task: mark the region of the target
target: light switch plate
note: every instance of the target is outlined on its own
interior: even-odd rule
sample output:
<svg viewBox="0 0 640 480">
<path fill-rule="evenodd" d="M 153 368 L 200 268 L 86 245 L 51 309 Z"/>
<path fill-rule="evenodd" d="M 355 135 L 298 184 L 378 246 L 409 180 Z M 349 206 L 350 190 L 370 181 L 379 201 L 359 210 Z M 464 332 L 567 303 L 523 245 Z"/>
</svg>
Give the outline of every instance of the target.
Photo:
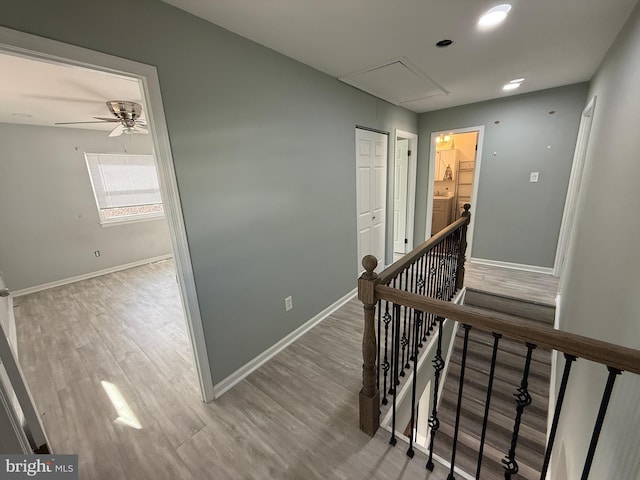
<svg viewBox="0 0 640 480">
<path fill-rule="evenodd" d="M 539 172 L 531 172 L 530 177 L 530 182 L 533 183 L 538 182 L 539 176 Z"/>
</svg>

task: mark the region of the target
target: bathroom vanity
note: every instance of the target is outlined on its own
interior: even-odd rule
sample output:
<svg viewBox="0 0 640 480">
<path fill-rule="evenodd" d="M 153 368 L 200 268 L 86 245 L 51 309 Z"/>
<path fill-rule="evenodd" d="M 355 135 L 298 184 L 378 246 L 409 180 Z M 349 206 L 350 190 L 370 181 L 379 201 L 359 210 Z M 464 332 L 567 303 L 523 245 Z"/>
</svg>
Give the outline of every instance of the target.
<svg viewBox="0 0 640 480">
<path fill-rule="evenodd" d="M 433 207 L 432 220 L 431 235 L 433 235 L 447 226 L 453 221 L 452 216 L 454 197 L 452 196 L 433 196 Z"/>
</svg>

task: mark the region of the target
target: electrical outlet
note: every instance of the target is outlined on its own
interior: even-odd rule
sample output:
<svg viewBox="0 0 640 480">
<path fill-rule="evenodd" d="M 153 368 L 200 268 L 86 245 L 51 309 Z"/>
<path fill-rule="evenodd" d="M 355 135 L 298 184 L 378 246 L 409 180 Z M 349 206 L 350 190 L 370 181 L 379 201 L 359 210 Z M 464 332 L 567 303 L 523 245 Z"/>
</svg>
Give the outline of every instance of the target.
<svg viewBox="0 0 640 480">
<path fill-rule="evenodd" d="M 96 251 L 94 251 L 94 256 L 97 257 L 95 258 L 100 257 L 100 251 L 98 250 Z"/>
<path fill-rule="evenodd" d="M 530 177 L 530 182 L 533 183 L 538 182 L 539 176 L 539 172 L 531 172 Z"/>
<path fill-rule="evenodd" d="M 289 296 L 284 299 L 285 307 L 285 311 L 290 311 L 293 307 L 293 305 L 292 296 Z"/>
</svg>

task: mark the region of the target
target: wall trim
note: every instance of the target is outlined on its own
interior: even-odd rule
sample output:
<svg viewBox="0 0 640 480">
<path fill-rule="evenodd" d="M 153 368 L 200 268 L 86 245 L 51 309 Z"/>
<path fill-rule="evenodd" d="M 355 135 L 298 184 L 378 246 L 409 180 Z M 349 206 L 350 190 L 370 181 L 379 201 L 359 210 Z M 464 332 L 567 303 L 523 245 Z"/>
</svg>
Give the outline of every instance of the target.
<svg viewBox="0 0 640 480">
<path fill-rule="evenodd" d="M 215 383 L 213 388 L 214 398 L 217 399 L 234 386 L 244 379 L 294 342 L 345 304 L 357 296 L 357 288 L 351 291 L 323 310 L 299 327 L 228 376 L 221 381 Z"/>
<path fill-rule="evenodd" d="M 546 267 L 523 264 L 499 261 L 495 260 L 476 258 L 472 257 L 470 260 L 471 263 L 493 266 L 511 269 L 531 272 L 549 275 L 553 275 L 553 267 Z"/>
<path fill-rule="evenodd" d="M 116 272 L 135 267 L 172 258 L 172 253 L 145 259 L 92 272 L 47 283 L 31 287 L 29 287 L 12 292 L 12 297 L 17 297 L 45 290 L 96 277 Z"/>
</svg>

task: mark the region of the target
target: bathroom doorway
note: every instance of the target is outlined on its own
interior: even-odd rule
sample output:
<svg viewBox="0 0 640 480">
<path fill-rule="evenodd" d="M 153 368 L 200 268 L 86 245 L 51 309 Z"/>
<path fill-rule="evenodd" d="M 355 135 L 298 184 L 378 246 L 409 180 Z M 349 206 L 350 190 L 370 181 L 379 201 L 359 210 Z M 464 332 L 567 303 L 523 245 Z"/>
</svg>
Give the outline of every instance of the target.
<svg viewBox="0 0 640 480">
<path fill-rule="evenodd" d="M 427 217 L 425 239 L 438 232 L 459 218 L 464 210 L 463 205 L 470 203 L 472 216 L 467 235 L 468 246 L 467 257 L 470 257 L 473 234 L 473 225 L 482 147 L 483 126 L 448 131 L 434 132 L 431 137 L 430 174 L 429 183 L 432 187 L 429 192 L 427 202 Z"/>
</svg>

